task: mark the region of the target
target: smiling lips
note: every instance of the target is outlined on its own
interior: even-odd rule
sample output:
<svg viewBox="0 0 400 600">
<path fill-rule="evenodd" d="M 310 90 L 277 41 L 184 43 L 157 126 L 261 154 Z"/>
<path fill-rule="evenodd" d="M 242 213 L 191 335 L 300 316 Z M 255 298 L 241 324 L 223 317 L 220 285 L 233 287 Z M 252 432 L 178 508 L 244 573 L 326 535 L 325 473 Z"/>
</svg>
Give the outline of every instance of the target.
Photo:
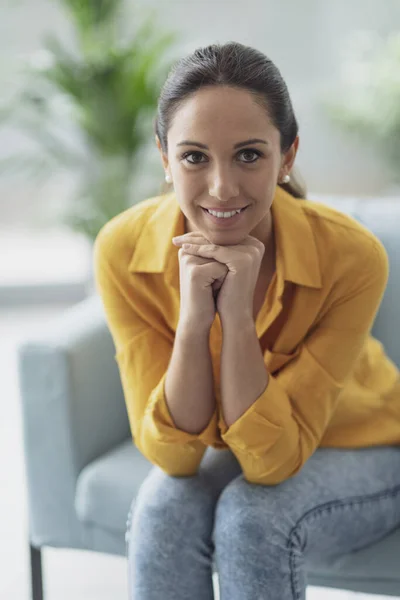
<svg viewBox="0 0 400 600">
<path fill-rule="evenodd" d="M 224 209 L 220 208 L 210 207 L 201 207 L 204 208 L 206 210 L 211 210 L 215 212 L 230 212 L 238 210 L 243 210 L 241 209 L 247 208 L 248 205 L 245 205 L 247 206 L 228 208 L 230 207 L 225 207 Z"/>
<path fill-rule="evenodd" d="M 203 209 L 206 214 L 208 219 L 214 223 L 219 228 L 233 227 L 242 217 L 245 209 L 240 210 L 240 212 L 236 212 L 232 215 L 228 217 L 218 216 L 210 213 L 207 209 Z M 220 212 L 222 211 L 217 211 Z"/>
</svg>

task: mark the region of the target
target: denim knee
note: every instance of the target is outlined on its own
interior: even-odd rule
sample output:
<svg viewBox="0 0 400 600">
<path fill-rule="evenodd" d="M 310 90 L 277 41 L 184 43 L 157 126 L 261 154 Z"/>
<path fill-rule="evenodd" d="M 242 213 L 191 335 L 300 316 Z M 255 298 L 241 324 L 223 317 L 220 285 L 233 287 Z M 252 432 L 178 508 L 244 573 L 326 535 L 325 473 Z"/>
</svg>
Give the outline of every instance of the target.
<svg viewBox="0 0 400 600">
<path fill-rule="evenodd" d="M 219 577 L 221 597 L 250 599 L 273 598 L 304 598 L 297 591 L 305 588 L 304 573 L 301 569 L 303 562 L 303 548 L 307 540 L 306 531 L 296 526 L 291 501 L 281 486 L 262 486 L 250 483 L 241 476 L 225 488 L 216 507 L 213 537 L 215 562 Z"/>
<path fill-rule="evenodd" d="M 127 527 L 125 539 L 128 553 L 128 547 L 132 532 L 135 537 L 139 533 L 140 528 L 140 536 L 154 537 L 160 540 L 163 536 L 168 540 L 172 530 L 175 538 L 180 530 L 183 539 L 208 534 L 211 539 L 216 499 L 211 488 L 205 478 L 198 475 L 185 477 L 171 477 L 157 467 L 152 470 L 141 486 L 137 495 L 131 505 L 127 521 Z"/>
<path fill-rule="evenodd" d="M 264 543 L 267 538 L 271 544 L 285 545 L 291 537 L 297 546 L 302 546 L 302 533 L 297 526 L 296 512 L 292 510 L 292 499 L 281 493 L 277 486 L 260 486 L 247 482 L 242 475 L 232 482 L 225 488 L 220 497 L 215 512 L 215 521 L 213 539 L 217 545 L 228 547 L 232 545 L 247 543 L 255 544 Z"/>
</svg>

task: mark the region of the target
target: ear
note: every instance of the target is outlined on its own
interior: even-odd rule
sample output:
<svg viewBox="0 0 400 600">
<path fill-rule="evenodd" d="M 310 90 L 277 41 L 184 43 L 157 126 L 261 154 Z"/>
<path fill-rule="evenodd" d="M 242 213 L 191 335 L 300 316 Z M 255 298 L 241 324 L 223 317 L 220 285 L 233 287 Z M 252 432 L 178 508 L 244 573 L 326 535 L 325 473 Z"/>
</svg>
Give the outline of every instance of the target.
<svg viewBox="0 0 400 600">
<path fill-rule="evenodd" d="M 164 170 L 167 171 L 168 167 L 168 159 L 167 155 L 163 152 L 162 148 L 161 143 L 157 135 L 155 137 L 156 144 L 161 156 L 161 158 Z"/>
<path fill-rule="evenodd" d="M 281 170 L 289 174 L 293 167 L 297 153 L 299 144 L 299 136 L 296 136 L 295 140 L 287 152 L 283 156 L 281 166 Z"/>
</svg>

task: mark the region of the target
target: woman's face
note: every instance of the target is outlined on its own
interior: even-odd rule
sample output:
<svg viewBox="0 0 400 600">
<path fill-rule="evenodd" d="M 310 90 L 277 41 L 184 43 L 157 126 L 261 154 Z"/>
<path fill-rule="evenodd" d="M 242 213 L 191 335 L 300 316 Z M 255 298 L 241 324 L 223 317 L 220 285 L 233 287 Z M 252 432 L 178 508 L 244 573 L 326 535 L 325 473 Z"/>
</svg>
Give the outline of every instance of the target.
<svg viewBox="0 0 400 600">
<path fill-rule="evenodd" d="M 177 111 L 168 132 L 168 157 L 163 154 L 157 137 L 157 145 L 161 153 L 164 168 L 171 176 L 177 200 L 185 217 L 186 231 L 200 230 L 210 242 L 220 245 L 231 245 L 240 243 L 247 236 L 252 235 L 265 243 L 271 229 L 270 210 L 278 180 L 289 172 L 296 153 L 298 139 L 286 155 L 281 155 L 279 131 L 274 127 L 264 109 L 256 103 L 250 93 L 245 90 L 220 86 L 202 88 L 184 102 Z M 235 220 L 211 218 L 205 209 L 210 208 L 223 212 L 248 207 Z"/>
</svg>

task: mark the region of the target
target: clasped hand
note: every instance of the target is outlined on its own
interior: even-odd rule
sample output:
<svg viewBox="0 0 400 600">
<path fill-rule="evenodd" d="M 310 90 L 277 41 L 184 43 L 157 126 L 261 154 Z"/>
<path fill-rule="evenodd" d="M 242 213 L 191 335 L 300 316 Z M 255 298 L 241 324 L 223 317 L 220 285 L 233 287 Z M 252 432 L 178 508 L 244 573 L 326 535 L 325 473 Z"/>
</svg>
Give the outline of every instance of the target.
<svg viewBox="0 0 400 600">
<path fill-rule="evenodd" d="M 181 247 L 185 244 L 190 244 L 188 248 L 183 248 L 184 252 L 201 257 L 213 259 L 227 266 L 228 270 L 217 297 L 216 308 L 220 316 L 221 320 L 232 319 L 238 320 L 243 319 L 253 319 L 253 306 L 255 289 L 265 248 L 264 244 L 256 238 L 249 235 L 239 244 L 222 246 L 213 244 L 198 231 L 194 231 L 172 239 L 175 245 Z"/>
</svg>

